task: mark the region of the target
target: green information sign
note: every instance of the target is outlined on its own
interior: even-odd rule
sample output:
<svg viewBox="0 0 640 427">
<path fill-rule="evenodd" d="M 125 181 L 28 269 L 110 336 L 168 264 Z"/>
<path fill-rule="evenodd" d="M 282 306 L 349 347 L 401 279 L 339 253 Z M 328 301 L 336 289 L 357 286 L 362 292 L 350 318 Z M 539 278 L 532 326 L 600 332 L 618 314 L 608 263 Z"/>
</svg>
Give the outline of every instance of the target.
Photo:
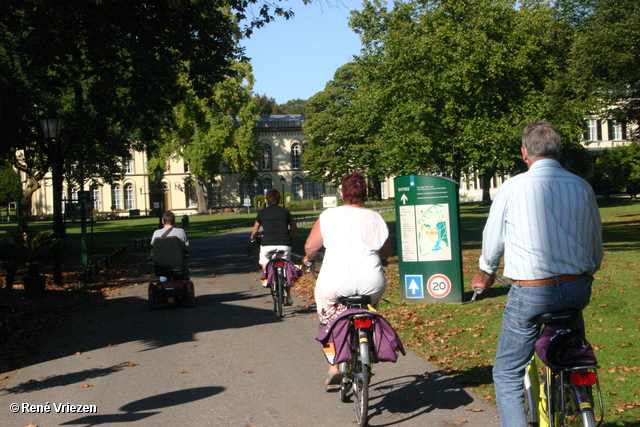
<svg viewBox="0 0 640 427">
<path fill-rule="evenodd" d="M 417 175 L 408 175 L 394 178 L 397 235 L 399 240 L 398 245 L 398 255 L 401 293 L 404 300 L 408 302 L 462 302 L 464 294 L 463 290 L 462 261 L 459 234 L 458 184 L 453 180 L 441 177 Z"/>
</svg>

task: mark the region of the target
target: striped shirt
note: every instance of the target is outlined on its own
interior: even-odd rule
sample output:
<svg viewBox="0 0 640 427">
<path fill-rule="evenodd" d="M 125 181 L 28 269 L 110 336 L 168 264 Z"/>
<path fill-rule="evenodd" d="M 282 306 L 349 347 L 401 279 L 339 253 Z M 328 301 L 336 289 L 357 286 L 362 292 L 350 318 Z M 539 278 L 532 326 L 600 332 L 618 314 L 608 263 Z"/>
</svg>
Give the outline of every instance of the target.
<svg viewBox="0 0 640 427">
<path fill-rule="evenodd" d="M 540 159 L 531 165 L 529 171 L 507 180 L 501 187 L 491 207 L 489 216 L 483 232 L 482 254 L 479 261 L 480 269 L 492 275 L 497 269 L 501 258 L 504 254 L 504 276 L 514 280 L 537 280 L 565 274 L 594 274 L 600 267 L 603 256 L 601 219 L 593 190 L 588 183 L 579 177 L 563 169 L 558 161 L 551 159 Z"/>
</svg>

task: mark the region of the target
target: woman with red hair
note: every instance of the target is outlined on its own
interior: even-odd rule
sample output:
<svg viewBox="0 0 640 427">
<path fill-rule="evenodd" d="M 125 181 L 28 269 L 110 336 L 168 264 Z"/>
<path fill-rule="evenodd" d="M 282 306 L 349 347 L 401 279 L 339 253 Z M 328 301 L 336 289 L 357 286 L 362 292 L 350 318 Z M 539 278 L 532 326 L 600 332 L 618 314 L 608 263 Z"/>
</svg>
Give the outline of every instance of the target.
<svg viewBox="0 0 640 427">
<path fill-rule="evenodd" d="M 343 205 L 338 207 L 328 209 L 321 214 L 314 225 L 306 242 L 304 262 L 311 261 L 319 249 L 324 245 L 325 249 L 323 264 L 316 283 L 315 298 L 320 324 L 325 326 L 347 308 L 339 302 L 339 298 L 356 295 L 371 295 L 373 305 L 379 301 L 386 288 L 386 280 L 382 266 L 382 261 L 387 259 L 392 252 L 387 225 L 379 213 L 365 208 L 364 204 L 367 194 L 367 183 L 360 173 L 352 173 L 343 179 L 341 188 Z M 327 384 L 338 384 L 341 379 L 337 366 L 330 364 Z"/>
</svg>

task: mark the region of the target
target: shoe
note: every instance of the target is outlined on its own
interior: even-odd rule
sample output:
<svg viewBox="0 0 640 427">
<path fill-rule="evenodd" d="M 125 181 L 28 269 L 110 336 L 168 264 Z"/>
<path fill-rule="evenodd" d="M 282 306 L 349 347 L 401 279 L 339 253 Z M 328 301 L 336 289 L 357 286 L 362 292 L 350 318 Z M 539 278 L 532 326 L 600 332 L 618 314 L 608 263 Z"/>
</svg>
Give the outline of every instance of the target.
<svg viewBox="0 0 640 427">
<path fill-rule="evenodd" d="M 293 304 L 292 300 L 291 298 L 287 296 L 284 304 L 286 306 L 292 306 Z"/>
<path fill-rule="evenodd" d="M 325 382 L 325 389 L 327 392 L 336 391 L 340 390 L 343 376 L 340 372 L 336 372 L 332 374 L 329 374 L 327 379 Z"/>
<path fill-rule="evenodd" d="M 261 283 L 264 288 L 267 288 L 268 287 L 268 283 L 267 279 L 261 279 Z"/>
</svg>

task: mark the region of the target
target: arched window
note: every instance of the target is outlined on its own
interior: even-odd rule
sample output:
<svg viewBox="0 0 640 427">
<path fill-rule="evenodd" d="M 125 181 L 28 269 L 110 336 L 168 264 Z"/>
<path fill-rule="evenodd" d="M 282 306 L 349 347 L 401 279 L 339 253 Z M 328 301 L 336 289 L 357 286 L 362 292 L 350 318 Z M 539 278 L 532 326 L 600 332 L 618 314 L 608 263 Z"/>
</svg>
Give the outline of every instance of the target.
<svg viewBox="0 0 640 427">
<path fill-rule="evenodd" d="M 122 192 L 121 188 L 119 184 L 116 184 L 112 186 L 112 210 L 121 209 L 122 209 Z M 77 196 L 77 191 L 76 193 L 76 198 Z"/>
<path fill-rule="evenodd" d="M 272 158 L 271 147 L 269 144 L 265 143 L 263 146 L 262 158 L 260 164 L 260 169 L 263 170 L 271 170 L 272 168 Z"/>
<path fill-rule="evenodd" d="M 126 184 L 124 187 L 124 209 L 127 210 L 134 209 L 135 207 L 134 191 L 133 186 L 132 184 Z"/>
<path fill-rule="evenodd" d="M 302 152 L 300 143 L 294 143 L 291 147 L 291 160 L 292 168 L 295 169 L 300 169 L 301 167 L 301 160 Z"/>
<path fill-rule="evenodd" d="M 273 182 L 271 178 L 267 177 L 265 178 L 264 178 L 262 182 L 262 186 L 264 191 L 268 191 L 272 189 L 273 189 Z"/>
<path fill-rule="evenodd" d="M 294 200 L 302 200 L 303 196 L 303 182 L 301 178 L 297 177 L 292 180 L 293 181 L 292 185 L 293 189 Z"/>
</svg>

